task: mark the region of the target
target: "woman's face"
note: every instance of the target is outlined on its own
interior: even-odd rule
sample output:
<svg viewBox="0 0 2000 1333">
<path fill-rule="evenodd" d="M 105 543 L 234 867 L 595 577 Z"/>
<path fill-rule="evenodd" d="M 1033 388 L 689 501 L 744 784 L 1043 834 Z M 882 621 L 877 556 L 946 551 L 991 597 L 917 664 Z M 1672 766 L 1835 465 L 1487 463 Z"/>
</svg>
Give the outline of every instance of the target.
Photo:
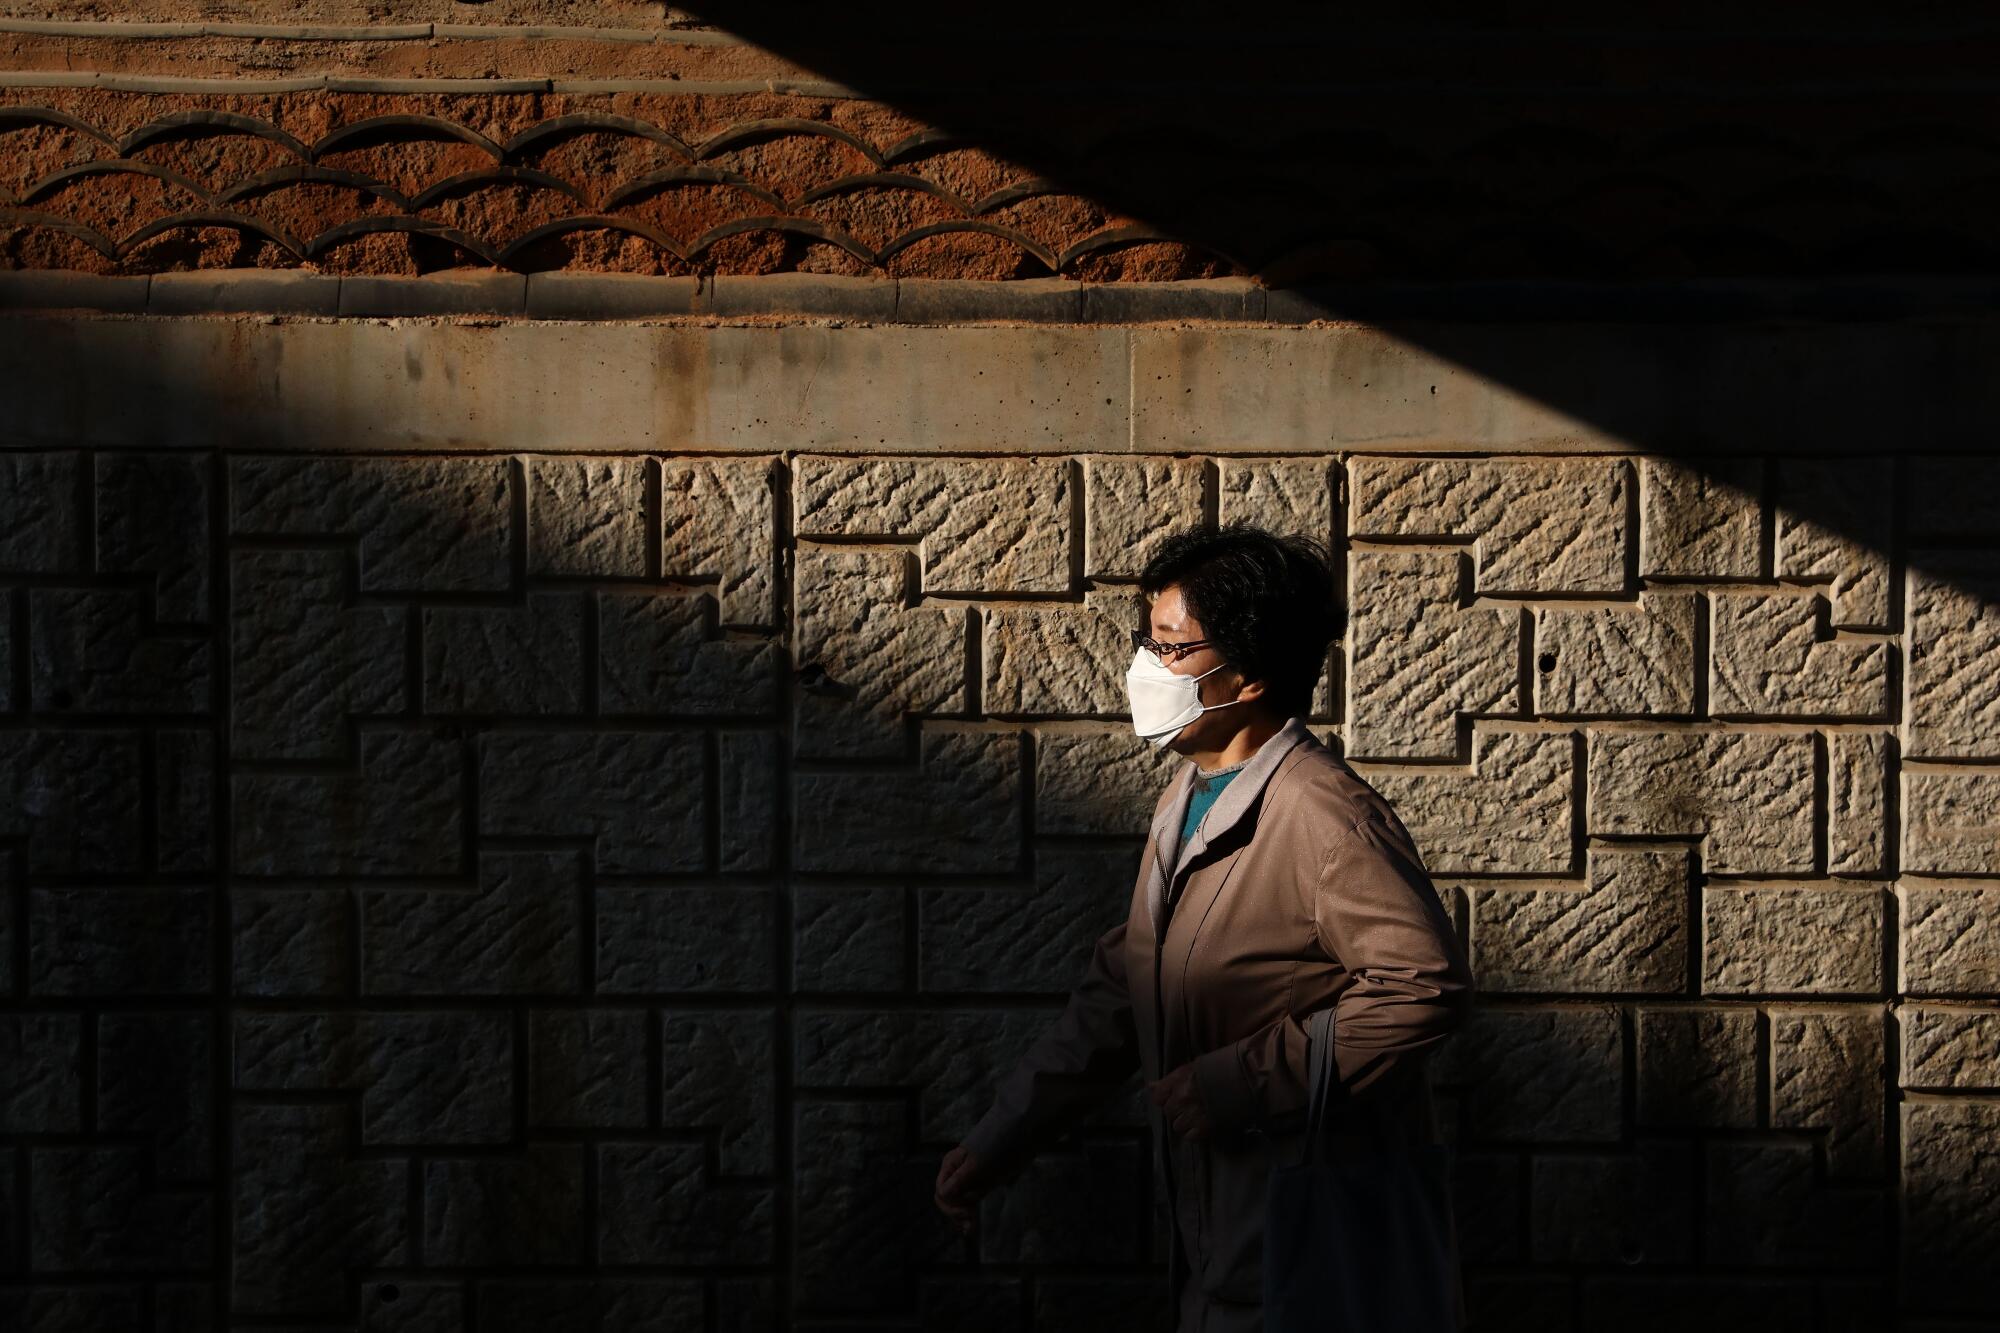
<svg viewBox="0 0 2000 1333">
<path fill-rule="evenodd" d="M 1197 682 L 1198 700 L 1208 708 L 1237 699 L 1246 678 L 1233 666 L 1227 665 L 1219 649 L 1210 644 L 1176 656 L 1171 650 L 1161 656 L 1168 668 L 1178 674 L 1198 676 L 1207 671 L 1215 673 Z M 1207 636 L 1199 622 L 1189 613 L 1178 585 L 1169 585 L 1152 600 L 1149 636 L 1164 645 L 1201 640 Z M 1180 753 L 1221 749 L 1244 720 L 1234 715 L 1246 712 L 1247 706 L 1205 712 L 1184 727 L 1168 748 Z"/>
</svg>

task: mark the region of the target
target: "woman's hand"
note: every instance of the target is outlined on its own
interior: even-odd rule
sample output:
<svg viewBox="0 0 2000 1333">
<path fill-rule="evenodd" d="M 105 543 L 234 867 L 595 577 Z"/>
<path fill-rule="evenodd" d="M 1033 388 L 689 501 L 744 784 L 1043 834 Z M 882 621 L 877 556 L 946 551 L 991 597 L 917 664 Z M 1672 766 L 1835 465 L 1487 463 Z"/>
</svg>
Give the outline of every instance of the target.
<svg viewBox="0 0 2000 1333">
<path fill-rule="evenodd" d="M 1177 1136 L 1190 1141 L 1204 1138 L 1213 1127 L 1194 1081 L 1192 1063 L 1179 1066 L 1148 1086 L 1153 1101 L 1161 1106 L 1168 1126 Z"/>
<path fill-rule="evenodd" d="M 943 1159 L 935 1186 L 935 1201 L 961 1235 L 969 1233 L 977 1211 L 976 1202 L 990 1190 L 995 1182 L 982 1159 L 961 1144 L 949 1150 Z"/>
</svg>

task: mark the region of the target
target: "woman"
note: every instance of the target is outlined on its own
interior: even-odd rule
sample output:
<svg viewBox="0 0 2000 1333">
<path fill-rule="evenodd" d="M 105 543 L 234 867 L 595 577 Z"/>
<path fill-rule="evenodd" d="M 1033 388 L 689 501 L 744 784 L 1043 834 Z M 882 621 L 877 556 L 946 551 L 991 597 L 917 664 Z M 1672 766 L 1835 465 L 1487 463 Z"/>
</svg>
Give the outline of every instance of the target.
<svg viewBox="0 0 2000 1333">
<path fill-rule="evenodd" d="M 977 1199 L 1142 1072 L 1149 1088 L 1158 1174 L 1176 1227 L 1167 1285 L 1180 1333 L 1248 1333 L 1261 1328 L 1264 1199 L 1271 1162 L 1297 1160 L 1304 1142 L 1308 1015 L 1331 1004 L 1339 1095 L 1326 1115 L 1333 1132 L 1355 1141 L 1435 1142 L 1424 1058 L 1461 1023 L 1471 994 L 1471 972 L 1405 827 L 1382 797 L 1305 729 L 1302 720 L 1342 619 L 1325 546 L 1240 524 L 1174 534 L 1150 558 L 1139 583 L 1151 610 L 1126 679 L 1137 734 L 1186 758 L 1156 806 L 1127 918 L 1102 936 L 1066 1010 L 998 1086 L 993 1107 L 941 1163 L 935 1201 L 961 1231 L 969 1230 Z"/>
</svg>

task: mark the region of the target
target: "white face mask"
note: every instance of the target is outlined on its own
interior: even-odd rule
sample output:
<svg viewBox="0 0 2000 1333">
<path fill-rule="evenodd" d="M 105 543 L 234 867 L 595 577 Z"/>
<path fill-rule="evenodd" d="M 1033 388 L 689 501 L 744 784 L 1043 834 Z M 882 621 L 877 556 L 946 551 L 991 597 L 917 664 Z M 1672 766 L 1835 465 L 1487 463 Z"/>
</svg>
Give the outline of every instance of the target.
<svg viewBox="0 0 2000 1333">
<path fill-rule="evenodd" d="M 1144 648 L 1137 648 L 1126 676 L 1126 687 L 1135 734 L 1164 749 L 1189 724 L 1205 712 L 1245 701 L 1235 700 L 1219 705 L 1202 705 L 1199 700 L 1198 682 L 1228 664 L 1222 664 L 1197 676 L 1175 673 L 1154 654 Z"/>
</svg>

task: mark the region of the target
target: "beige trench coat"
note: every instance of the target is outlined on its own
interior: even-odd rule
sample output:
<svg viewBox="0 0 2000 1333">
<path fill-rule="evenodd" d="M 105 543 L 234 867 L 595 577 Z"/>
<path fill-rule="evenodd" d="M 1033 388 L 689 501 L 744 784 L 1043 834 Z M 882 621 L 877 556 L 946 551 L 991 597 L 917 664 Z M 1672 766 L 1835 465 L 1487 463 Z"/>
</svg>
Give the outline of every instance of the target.
<svg viewBox="0 0 2000 1333">
<path fill-rule="evenodd" d="M 1461 1025 L 1472 993 L 1471 970 L 1406 829 L 1385 800 L 1293 718 L 1263 745 L 1223 791 L 1184 847 L 1178 845 L 1196 766 L 1185 762 L 1157 803 L 1127 918 L 1102 935 L 1065 1011 L 998 1084 L 993 1105 L 964 1140 L 971 1151 L 1009 1171 L 1127 1086 L 1135 1070 L 1150 1082 L 1191 1060 L 1196 1087 L 1215 1129 L 1191 1143 L 1174 1136 L 1150 1101 L 1156 1172 L 1175 1225 L 1167 1288 L 1180 1333 L 1248 1333 L 1260 1329 L 1265 1188 L 1271 1163 L 1299 1157 L 1307 1097 L 1307 1016 L 1334 1005 L 1334 1057 L 1343 1094 L 1329 1114 L 1336 1134 L 1355 1140 L 1437 1141 L 1425 1064 L 1429 1052 Z"/>
</svg>

